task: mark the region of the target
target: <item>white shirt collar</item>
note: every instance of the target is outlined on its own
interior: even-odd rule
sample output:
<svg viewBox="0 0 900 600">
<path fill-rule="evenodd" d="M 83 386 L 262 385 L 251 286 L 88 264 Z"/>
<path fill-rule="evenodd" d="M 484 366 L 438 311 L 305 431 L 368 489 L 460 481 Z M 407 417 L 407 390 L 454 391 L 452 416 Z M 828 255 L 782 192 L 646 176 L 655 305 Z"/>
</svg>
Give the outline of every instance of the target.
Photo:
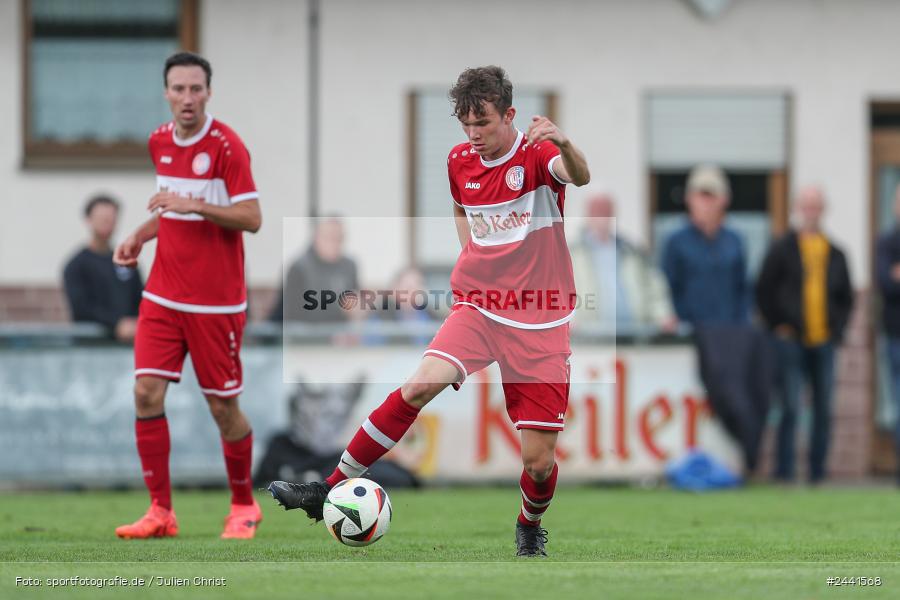
<svg viewBox="0 0 900 600">
<path fill-rule="evenodd" d="M 181 139 L 176 134 L 177 127 L 173 127 L 172 132 L 173 141 L 176 145 L 184 147 L 193 145 L 201 140 L 210 130 L 213 118 L 209 113 L 205 113 L 206 120 L 202 129 L 193 136 L 187 139 Z"/>
</svg>

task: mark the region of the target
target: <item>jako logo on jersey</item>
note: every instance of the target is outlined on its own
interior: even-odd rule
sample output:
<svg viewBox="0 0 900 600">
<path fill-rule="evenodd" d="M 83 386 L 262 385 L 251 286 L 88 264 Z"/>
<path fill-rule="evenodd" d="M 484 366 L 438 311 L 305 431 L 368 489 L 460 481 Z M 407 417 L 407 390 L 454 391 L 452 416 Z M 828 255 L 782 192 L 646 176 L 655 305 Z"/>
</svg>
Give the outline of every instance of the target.
<svg viewBox="0 0 900 600">
<path fill-rule="evenodd" d="M 480 189 L 481 185 L 480 183 L 474 182 L 466 182 L 465 187 L 465 189 L 473 189 L 475 190 Z"/>
<path fill-rule="evenodd" d="M 210 157 L 206 152 L 201 152 L 195 156 L 192 162 L 192 170 L 194 174 L 201 175 L 207 172 L 211 162 Z M 507 181 L 509 176 L 507 174 Z"/>
<path fill-rule="evenodd" d="M 512 166 L 507 172 L 505 177 L 506 183 L 511 190 L 516 191 L 522 189 L 524 182 L 525 170 L 523 166 Z"/>
<path fill-rule="evenodd" d="M 171 156 L 165 156 L 165 155 L 160 157 L 160 162 L 163 164 L 171 164 L 173 160 Z"/>
</svg>

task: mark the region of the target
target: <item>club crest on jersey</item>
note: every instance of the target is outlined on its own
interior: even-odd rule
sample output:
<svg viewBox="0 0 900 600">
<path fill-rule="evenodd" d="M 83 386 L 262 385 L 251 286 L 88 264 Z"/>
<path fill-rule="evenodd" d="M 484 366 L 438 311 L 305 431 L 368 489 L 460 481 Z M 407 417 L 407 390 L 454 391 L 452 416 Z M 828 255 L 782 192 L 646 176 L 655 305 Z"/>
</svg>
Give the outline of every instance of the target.
<svg viewBox="0 0 900 600">
<path fill-rule="evenodd" d="M 521 190 L 524 184 L 525 168 L 522 166 L 517 165 L 510 168 L 507 172 L 505 177 L 506 183 L 511 190 L 516 191 Z"/>
<path fill-rule="evenodd" d="M 485 237 L 490 232 L 490 226 L 486 221 L 483 213 L 472 213 L 472 219 L 473 223 L 471 229 L 472 232 L 475 237 L 480 239 Z"/>
<path fill-rule="evenodd" d="M 192 170 L 195 175 L 202 175 L 208 171 L 211 163 L 210 156 L 205 152 L 201 152 L 195 156 L 192 162 Z"/>
</svg>

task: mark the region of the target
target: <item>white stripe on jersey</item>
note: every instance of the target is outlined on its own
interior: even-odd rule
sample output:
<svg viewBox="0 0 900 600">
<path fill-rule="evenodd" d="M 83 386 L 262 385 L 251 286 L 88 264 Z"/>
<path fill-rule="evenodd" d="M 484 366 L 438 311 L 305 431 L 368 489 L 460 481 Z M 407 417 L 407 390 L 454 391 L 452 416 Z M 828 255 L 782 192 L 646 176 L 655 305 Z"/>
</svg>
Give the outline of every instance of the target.
<svg viewBox="0 0 900 600">
<path fill-rule="evenodd" d="M 547 167 L 552 177 L 559 183 L 566 186 L 567 182 L 559 178 L 553 168 L 554 163 L 561 158 L 561 155 L 556 155 L 549 161 Z"/>
<path fill-rule="evenodd" d="M 536 323 L 534 324 L 511 319 L 492 313 L 480 306 L 471 302 L 459 301 L 454 304 L 465 305 L 471 306 L 487 317 L 501 324 L 521 329 L 526 329 L 533 330 L 553 328 L 566 323 L 572 319 L 575 313 L 574 309 L 567 315 L 559 319 L 545 323 Z"/>
<path fill-rule="evenodd" d="M 233 204 L 248 200 L 255 199 L 259 197 L 257 192 L 249 192 L 237 195 L 230 198 L 231 203 Z"/>
<path fill-rule="evenodd" d="M 170 211 L 168 211 L 161 214 L 160 217 L 174 220 L 191 221 L 201 221 L 206 220 L 201 215 L 194 213 L 183 214 Z"/>
<path fill-rule="evenodd" d="M 229 206 L 231 202 L 227 190 L 224 179 L 220 178 L 208 179 L 196 179 L 157 175 L 157 186 L 159 190 L 163 189 L 183 195 L 190 195 L 194 197 L 203 197 L 206 203 L 221 206 Z"/>
<path fill-rule="evenodd" d="M 235 305 L 205 305 L 191 304 L 174 301 L 160 296 L 144 290 L 142 293 L 142 297 L 162 306 L 175 310 L 183 312 L 206 314 L 233 314 L 245 311 L 247 307 L 247 302 Z"/>
<path fill-rule="evenodd" d="M 230 206 L 232 202 L 228 195 L 224 180 L 220 178 L 208 179 L 196 179 L 157 175 L 157 185 L 159 190 L 166 190 L 183 195 L 190 195 L 194 197 L 202 197 L 207 204 L 218 206 Z M 205 219 L 196 213 L 183 214 L 167 211 L 160 216 L 177 220 L 198 221 Z"/>
<path fill-rule="evenodd" d="M 470 236 L 474 244 L 481 246 L 498 246 L 522 241 L 532 232 L 563 222 L 558 205 L 558 195 L 547 185 L 543 185 L 513 200 L 490 205 L 464 206 L 470 226 Z"/>
</svg>

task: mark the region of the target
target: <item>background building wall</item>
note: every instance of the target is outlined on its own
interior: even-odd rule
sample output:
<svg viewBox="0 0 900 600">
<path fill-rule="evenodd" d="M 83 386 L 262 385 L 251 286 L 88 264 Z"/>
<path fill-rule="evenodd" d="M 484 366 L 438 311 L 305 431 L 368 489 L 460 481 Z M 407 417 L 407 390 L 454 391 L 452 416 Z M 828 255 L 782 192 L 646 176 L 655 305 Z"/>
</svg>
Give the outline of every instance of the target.
<svg viewBox="0 0 900 600">
<path fill-rule="evenodd" d="M 200 3 L 199 49 L 213 65 L 212 97 L 207 110 L 236 129 L 250 151 L 255 179 L 261 195 L 265 228 L 260 235 L 246 235 L 249 283 L 273 286 L 280 277 L 281 217 L 306 213 L 306 41 L 306 4 L 284 0 L 267 0 L 262 5 L 232 0 Z M 22 169 L 21 62 L 21 2 L 0 1 L 0 77 L 12 84 L 0 88 L 0 174 L 4 183 L 3 218 L 0 222 L 0 286 L 59 286 L 64 262 L 86 238 L 81 213 L 86 198 L 98 191 L 108 191 L 122 200 L 123 208 L 118 236 L 120 240 L 148 217 L 145 207 L 156 186 L 149 158 L 146 169 L 119 170 L 99 169 Z M 141 261 L 146 274 L 150 266 L 155 244 L 148 244 Z"/>
<path fill-rule="evenodd" d="M 408 169 L 406 95 L 412 88 L 448 88 L 464 67 L 492 63 L 504 65 L 516 86 L 551 88 L 559 95 L 559 123 L 587 154 L 595 182 L 570 193 L 568 214 L 581 215 L 581 201 L 592 189 L 609 188 L 619 197 L 619 230 L 646 242 L 649 229 L 644 102 L 648 92 L 663 89 L 785 90 L 792 96 L 791 185 L 821 182 L 832 200 L 825 226 L 847 248 L 856 286 L 869 285 L 869 207 L 867 101 L 900 96 L 895 57 L 900 55 L 900 40 L 891 29 L 900 21 L 900 3 L 883 0 L 737 1 L 717 20 L 704 21 L 682 0 L 647 0 L 636 2 L 568 0 L 548 3 L 537 0 L 475 2 L 330 0 L 322 3 L 321 56 L 321 210 L 356 216 L 406 216 Z M 211 59 L 215 71 L 210 112 L 236 128 L 251 151 L 265 219 L 261 234 L 248 237 L 248 273 L 252 286 L 275 286 L 280 272 L 280 217 L 306 215 L 307 3 L 273 0 L 257 3 L 219 0 L 200 3 L 200 50 Z M 0 171 L 5 185 L 0 233 L 0 285 L 56 285 L 63 262 L 85 236 L 79 213 L 86 196 L 103 189 L 124 198 L 121 236 L 140 222 L 153 185 L 151 171 L 21 169 L 21 3 L 0 2 L 0 77 L 11 84 L 0 89 Z M 367 251 L 368 237 L 350 230 L 349 248 L 359 261 L 364 282 L 383 282 L 406 259 L 406 233 L 382 241 L 382 253 Z"/>
</svg>

